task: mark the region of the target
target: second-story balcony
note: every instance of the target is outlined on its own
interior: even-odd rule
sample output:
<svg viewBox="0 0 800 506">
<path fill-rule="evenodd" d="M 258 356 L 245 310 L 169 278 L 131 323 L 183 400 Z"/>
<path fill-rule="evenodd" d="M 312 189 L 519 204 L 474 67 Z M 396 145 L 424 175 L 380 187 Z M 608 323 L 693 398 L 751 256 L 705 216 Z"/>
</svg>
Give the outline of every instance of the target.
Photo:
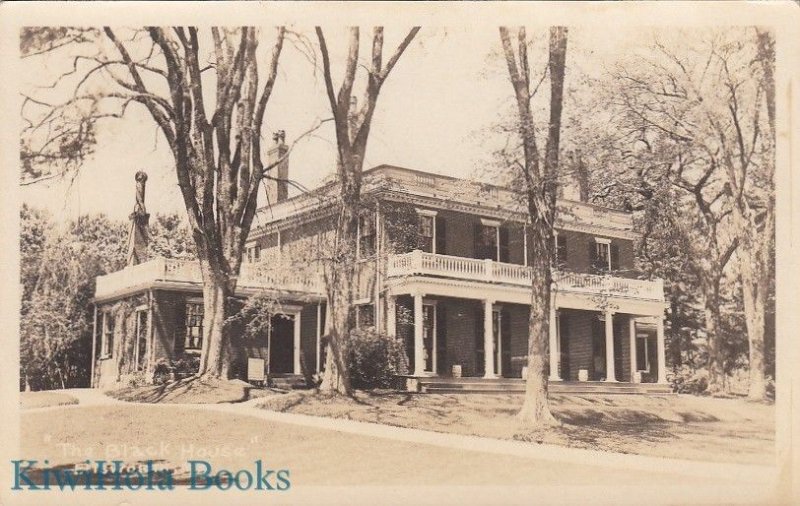
<svg viewBox="0 0 800 506">
<path fill-rule="evenodd" d="M 146 288 L 162 288 L 166 289 L 200 287 L 202 282 L 202 275 L 199 262 L 190 260 L 180 260 L 156 258 L 137 265 L 127 267 L 121 270 L 97 278 L 95 297 L 101 299 L 114 297 Z M 315 271 L 298 269 L 282 269 L 267 263 L 244 263 L 241 267 L 237 285 L 237 291 L 275 290 L 297 292 L 319 295 L 324 293 L 321 276 Z"/>
<path fill-rule="evenodd" d="M 409 253 L 393 255 L 388 259 L 387 277 L 420 276 L 427 276 L 510 285 L 522 287 L 530 286 L 532 281 L 530 268 L 522 265 L 485 260 L 427 253 L 417 250 Z M 631 297 L 645 300 L 664 301 L 663 280 L 644 280 L 623 278 L 610 275 L 602 275 L 561 271 L 555 271 L 553 277 L 556 291 L 584 293 L 595 295 L 599 294 L 620 297 Z"/>
</svg>

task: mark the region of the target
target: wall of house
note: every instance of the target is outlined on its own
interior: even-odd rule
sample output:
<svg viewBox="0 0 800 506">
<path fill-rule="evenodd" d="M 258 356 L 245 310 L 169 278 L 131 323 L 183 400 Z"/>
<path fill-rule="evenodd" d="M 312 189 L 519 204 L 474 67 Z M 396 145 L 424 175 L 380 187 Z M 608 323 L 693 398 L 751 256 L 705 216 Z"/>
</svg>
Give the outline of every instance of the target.
<svg viewBox="0 0 800 506">
<path fill-rule="evenodd" d="M 561 230 L 558 235 L 566 238 L 566 248 L 567 252 L 566 265 L 566 270 L 581 273 L 591 272 L 590 256 L 589 247 L 596 243 L 595 238 L 605 236 L 580 232 Z M 619 256 L 619 271 L 614 275 L 624 276 L 633 274 L 632 271 L 635 266 L 633 241 L 624 239 L 612 238 L 610 243 L 618 248 Z"/>
<path fill-rule="evenodd" d="M 476 258 L 475 237 L 475 226 L 481 224 L 481 216 L 460 212 L 432 208 L 428 210 L 437 211 L 436 219 L 439 223 L 444 222 L 445 242 L 437 241 L 437 253 L 468 258 Z M 383 203 L 386 235 L 385 240 L 391 251 L 401 253 L 413 250 L 416 246 L 416 209 L 426 209 L 422 207 L 391 202 Z M 504 222 L 500 226 L 508 232 L 509 263 L 524 264 L 524 244 L 523 227 L 521 223 Z"/>
<path fill-rule="evenodd" d="M 568 381 L 577 381 L 580 369 L 586 369 L 591 380 L 595 375 L 593 360 L 592 319 L 597 317 L 597 313 L 593 312 L 561 309 L 561 332 L 567 342 L 568 354 L 568 363 L 565 368 L 567 373 L 562 379 Z"/>
<path fill-rule="evenodd" d="M 95 368 L 94 386 L 101 388 L 112 387 L 126 377 L 136 372 L 135 350 L 136 340 L 136 310 L 147 303 L 147 294 L 137 294 L 130 297 L 104 304 L 98 304 L 98 319 L 96 325 L 95 354 Z M 114 320 L 113 341 L 109 349 L 110 353 L 106 356 L 101 356 L 102 344 L 104 337 L 104 312 L 110 320 Z"/>
</svg>

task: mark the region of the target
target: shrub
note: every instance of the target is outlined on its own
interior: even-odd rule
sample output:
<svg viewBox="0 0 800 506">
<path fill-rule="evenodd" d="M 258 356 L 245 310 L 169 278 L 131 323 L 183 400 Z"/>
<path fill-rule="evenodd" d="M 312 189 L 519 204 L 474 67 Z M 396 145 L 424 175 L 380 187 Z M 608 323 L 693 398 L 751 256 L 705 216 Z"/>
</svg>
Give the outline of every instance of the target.
<svg viewBox="0 0 800 506">
<path fill-rule="evenodd" d="M 675 368 L 667 374 L 668 379 L 674 392 L 679 393 L 694 394 L 696 395 L 705 393 L 708 385 L 708 375 L 706 369 L 694 369 L 687 365 L 683 365 Z"/>
<path fill-rule="evenodd" d="M 187 377 L 196 374 L 199 370 L 200 357 L 197 355 L 191 355 L 187 354 L 176 360 L 170 361 L 162 358 L 158 360 L 153 370 L 153 384 L 163 384 L 174 379 Z"/>
<path fill-rule="evenodd" d="M 375 388 L 393 388 L 396 376 L 407 374 L 408 369 L 407 358 L 404 345 L 402 340 L 378 332 L 372 327 L 361 329 L 356 329 L 350 335 L 347 354 L 351 375 L 352 384 L 354 388 L 368 389 Z"/>
</svg>

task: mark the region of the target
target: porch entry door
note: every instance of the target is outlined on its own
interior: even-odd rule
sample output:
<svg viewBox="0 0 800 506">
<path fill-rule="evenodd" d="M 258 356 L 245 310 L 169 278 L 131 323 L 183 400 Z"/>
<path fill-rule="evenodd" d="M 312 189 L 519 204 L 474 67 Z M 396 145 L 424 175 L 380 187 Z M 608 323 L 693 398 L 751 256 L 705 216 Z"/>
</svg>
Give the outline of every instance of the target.
<svg viewBox="0 0 800 506">
<path fill-rule="evenodd" d="M 294 315 L 274 315 L 271 320 L 271 330 L 268 343 L 269 351 L 269 368 L 270 374 L 284 374 L 293 373 L 294 355 L 294 327 L 296 323 Z"/>
</svg>

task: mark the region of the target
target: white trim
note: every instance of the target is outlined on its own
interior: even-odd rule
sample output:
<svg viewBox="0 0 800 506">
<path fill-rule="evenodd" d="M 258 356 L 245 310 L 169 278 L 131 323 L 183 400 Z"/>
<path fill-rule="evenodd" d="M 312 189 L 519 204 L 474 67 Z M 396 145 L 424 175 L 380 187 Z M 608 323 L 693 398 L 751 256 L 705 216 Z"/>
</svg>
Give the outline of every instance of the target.
<svg viewBox="0 0 800 506">
<path fill-rule="evenodd" d="M 436 210 L 424 209 L 420 208 L 415 208 L 418 215 L 425 216 L 436 217 L 438 213 L 438 211 Z"/>
<path fill-rule="evenodd" d="M 500 227 L 502 222 L 498 220 L 494 220 L 485 218 L 480 218 L 481 223 L 485 226 L 487 226 Z"/>
<path fill-rule="evenodd" d="M 596 237 L 595 235 L 594 239 L 596 243 L 605 244 L 611 244 L 611 239 L 604 237 Z"/>
</svg>

